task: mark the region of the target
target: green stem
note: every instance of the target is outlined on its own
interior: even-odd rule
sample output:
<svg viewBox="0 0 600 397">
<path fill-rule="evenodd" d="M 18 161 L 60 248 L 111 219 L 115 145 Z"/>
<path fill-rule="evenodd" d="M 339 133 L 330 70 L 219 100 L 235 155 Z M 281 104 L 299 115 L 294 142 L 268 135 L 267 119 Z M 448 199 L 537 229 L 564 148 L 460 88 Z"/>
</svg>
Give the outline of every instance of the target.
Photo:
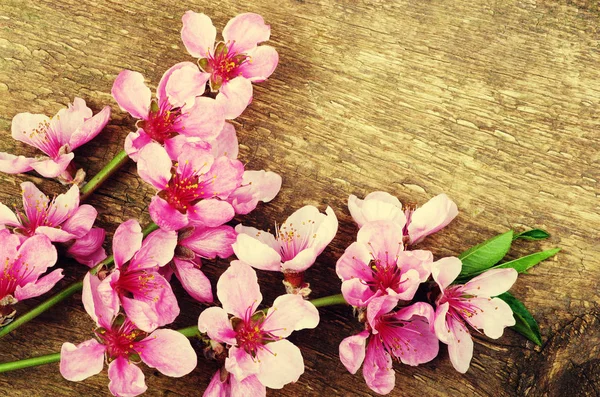
<svg viewBox="0 0 600 397">
<path fill-rule="evenodd" d="M 81 195 L 80 200 L 84 201 L 107 179 L 127 162 L 129 158 L 126 152 L 123 150 L 116 154 L 114 158 L 105 166 L 88 182 L 79 190 Z"/>
<path fill-rule="evenodd" d="M 12 362 L 4 363 L 0 363 L 0 373 L 15 370 L 31 367 L 47 364 L 58 362 L 60 361 L 60 353 L 56 353 L 22 360 Z"/>
<path fill-rule="evenodd" d="M 338 295 L 333 295 L 319 298 L 308 301 L 313 304 L 316 308 L 322 307 L 340 304 L 347 304 L 347 303 L 344 299 L 342 294 L 336 294 Z"/>
<path fill-rule="evenodd" d="M 177 330 L 178 332 L 182 334 L 188 338 L 196 337 L 200 335 L 199 328 L 198 330 L 198 325 L 195 325 Z"/>
<path fill-rule="evenodd" d="M 0 328 L 0 339 L 15 329 L 28 322 L 41 314 L 55 305 L 70 297 L 74 294 L 82 290 L 83 286 L 83 281 L 78 281 L 68 286 L 55 295 L 40 304 L 26 313 L 20 316 L 15 320 L 4 327 Z M 93 276 L 104 266 L 110 267 L 114 262 L 114 256 L 109 256 L 89 271 Z M 153 231 L 158 229 L 158 225 L 152 223 L 144 229 L 143 232 L 144 238 Z"/>
</svg>

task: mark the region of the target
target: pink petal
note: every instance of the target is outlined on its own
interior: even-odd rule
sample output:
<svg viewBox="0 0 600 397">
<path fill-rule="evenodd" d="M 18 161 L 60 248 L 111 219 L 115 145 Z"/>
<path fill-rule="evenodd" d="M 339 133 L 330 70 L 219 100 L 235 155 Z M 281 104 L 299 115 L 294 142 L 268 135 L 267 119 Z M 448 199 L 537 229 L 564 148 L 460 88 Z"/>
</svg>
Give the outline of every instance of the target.
<svg viewBox="0 0 600 397">
<path fill-rule="evenodd" d="M 122 297 L 121 299 L 121 303 L 127 316 L 138 329 L 147 332 L 151 332 L 160 326 L 159 314 L 156 312 L 148 302 L 130 298 Z"/>
<path fill-rule="evenodd" d="M 390 263 L 403 249 L 403 236 L 402 229 L 396 223 L 389 221 L 374 221 L 366 224 L 359 230 L 357 237 L 357 241 L 370 247 L 375 257 L 384 263 Z"/>
<path fill-rule="evenodd" d="M 73 150 L 88 142 L 97 136 L 104 128 L 110 119 L 111 109 L 109 106 L 105 106 L 99 113 L 85 121 L 82 126 L 77 129 L 71 136 L 68 142 L 71 150 Z"/>
<path fill-rule="evenodd" d="M 176 161 L 183 151 L 184 147 L 188 145 L 193 139 L 197 140 L 199 138 L 189 138 L 184 135 L 177 135 L 172 138 L 164 140 L 164 147 L 167 152 L 169 156 L 172 160 Z M 208 149 L 210 146 L 209 144 L 204 142 Z"/>
<path fill-rule="evenodd" d="M 23 113 L 19 113 L 13 117 L 11 127 L 11 134 L 14 139 L 37 148 L 49 155 L 52 155 L 41 148 L 45 148 L 43 140 L 40 139 L 40 132 L 45 131 L 49 125 L 50 120 L 47 116 L 39 114 Z"/>
<path fill-rule="evenodd" d="M 318 255 L 316 250 L 313 248 L 307 248 L 297 253 L 292 259 L 285 261 L 281 265 L 282 272 L 283 271 L 303 272 L 312 266 L 315 262 Z"/>
<path fill-rule="evenodd" d="M 231 395 L 230 386 L 228 381 L 230 377 L 229 374 L 224 382 L 221 381 L 221 370 L 217 370 L 217 372 L 213 376 L 209 384 L 206 388 L 203 394 L 203 397 L 227 397 Z"/>
<path fill-rule="evenodd" d="M 279 58 L 277 51 L 273 47 L 264 45 L 265 46 L 260 46 L 247 54 L 250 58 L 249 62 L 243 65 L 242 72 L 242 76 L 247 78 L 253 82 L 261 82 L 267 79 L 273 72 L 277 66 Z"/>
<path fill-rule="evenodd" d="M 342 363 L 350 373 L 355 374 L 363 363 L 366 352 L 366 345 L 367 339 L 370 335 L 369 331 L 365 330 L 358 334 L 346 338 L 339 344 L 339 355 Z"/>
<path fill-rule="evenodd" d="M 151 368 L 155 368 L 163 374 L 172 377 L 180 377 L 188 374 L 197 366 L 197 356 L 187 337 L 177 331 L 166 329 L 160 329 L 155 331 L 146 338 L 135 345 L 135 350 L 139 353 L 142 360 Z"/>
<path fill-rule="evenodd" d="M 214 27 L 210 18 L 204 14 L 188 11 L 182 16 L 183 27 L 181 33 L 181 38 L 188 52 L 195 58 L 205 58 L 212 52 L 216 36 L 216 28 Z"/>
<path fill-rule="evenodd" d="M 48 268 L 54 266 L 57 260 L 57 252 L 55 248 L 47 237 L 42 235 L 35 235 L 23 241 L 17 252 L 17 256 L 12 266 L 14 270 L 19 269 L 27 270 L 21 277 L 19 284 L 22 286 L 26 283 L 35 282 L 40 275 L 46 272 Z"/>
<path fill-rule="evenodd" d="M 74 215 L 79 207 L 79 201 L 80 203 L 79 195 L 80 193 L 77 185 L 73 185 L 66 193 L 58 195 L 50 206 L 46 216 L 48 224 L 58 226 Z"/>
<path fill-rule="evenodd" d="M 195 64 L 191 62 L 181 62 L 176 64 L 164 73 L 159 83 L 157 90 L 157 98 L 160 104 L 167 103 L 172 108 L 189 106 L 194 103 L 195 98 L 203 94 L 205 90 L 210 74 L 201 72 Z"/>
<path fill-rule="evenodd" d="M 32 223 L 44 223 L 42 222 L 38 222 L 39 218 L 46 217 L 46 209 L 48 206 L 49 198 L 42 192 L 31 182 L 23 182 L 21 185 L 23 200 L 23 207 L 28 220 Z"/>
<path fill-rule="evenodd" d="M 232 204 L 237 214 L 247 214 L 256 208 L 259 201 L 268 202 L 274 198 L 280 190 L 282 182 L 281 176 L 275 173 L 262 171 L 245 171 L 242 180 L 242 185 L 233 192 L 228 199 Z"/>
<path fill-rule="evenodd" d="M 398 253 L 397 266 L 401 268 L 404 273 L 412 269 L 418 272 L 419 278 L 419 282 L 425 282 L 429 277 L 431 273 L 431 266 L 433 262 L 433 255 L 430 251 L 422 250 L 414 250 L 410 251 L 402 251 Z"/>
<path fill-rule="evenodd" d="M 461 322 L 451 319 L 448 320 L 452 337 L 448 346 L 449 357 L 455 369 L 461 373 L 466 373 L 470 365 L 473 354 L 473 342 L 471 337 L 465 326 Z"/>
<path fill-rule="evenodd" d="M 239 148 L 237 136 L 235 128 L 232 124 L 225 122 L 219 134 L 219 135 L 210 141 L 210 144 L 212 148 L 212 153 L 214 157 L 224 156 L 231 159 L 237 159 L 239 151 Z"/>
<path fill-rule="evenodd" d="M 225 362 L 225 369 L 234 376 L 237 381 L 242 381 L 248 377 L 258 373 L 260 363 L 243 349 L 241 349 L 233 345 L 229 350 L 229 354 Z"/>
<path fill-rule="evenodd" d="M 414 296 L 420 284 L 420 277 L 418 272 L 414 269 L 410 269 L 401 276 L 397 291 L 395 291 L 397 298 L 404 300 L 411 300 Z M 389 287 L 387 293 L 391 294 L 395 294 Z"/>
<path fill-rule="evenodd" d="M 149 212 L 152 219 L 162 230 L 178 230 L 188 225 L 189 221 L 188 216 L 179 212 L 179 211 L 172 207 L 163 199 L 158 196 L 154 196 L 151 200 L 149 207 Z"/>
<path fill-rule="evenodd" d="M 504 269 L 491 269 L 467 282 L 460 290 L 465 294 L 483 297 L 492 297 L 497 296 L 509 290 L 517 279 L 518 273 L 515 269 L 509 268 Z"/>
<path fill-rule="evenodd" d="M 395 387 L 395 373 L 392 367 L 392 360 L 390 356 L 385 350 L 381 344 L 379 338 L 371 338 L 366 350 L 366 353 L 363 368 L 363 375 L 369 388 L 379 394 L 387 394 Z"/>
<path fill-rule="evenodd" d="M 182 122 L 184 129 L 180 132 L 187 137 L 196 137 L 206 141 L 214 139 L 219 135 L 225 124 L 224 108 L 214 99 L 206 97 L 197 97 L 194 102 L 190 102 L 190 106 L 186 111 L 186 115 Z"/>
<path fill-rule="evenodd" d="M 70 153 L 64 154 L 55 159 L 39 160 L 35 162 L 31 163 L 32 168 L 41 175 L 47 178 L 54 178 L 58 176 L 65 171 L 74 157 L 74 153 Z"/>
<path fill-rule="evenodd" d="M 147 303 L 149 308 L 143 314 L 137 311 L 143 307 L 141 305 L 137 305 L 130 300 L 127 303 L 123 302 L 123 306 L 130 319 L 143 331 L 150 332 L 157 327 L 163 326 L 172 323 L 180 313 L 180 309 L 176 298 L 168 281 L 162 276 L 157 271 L 152 274 L 151 284 L 141 281 L 136 290 L 132 290 L 134 300 Z M 122 302 L 128 299 L 122 297 Z M 133 314 L 130 314 L 130 310 L 133 310 Z"/>
<path fill-rule="evenodd" d="M 182 146 L 181 152 L 177 159 L 178 164 L 177 168 L 177 172 L 179 175 L 186 176 L 194 174 L 197 175 L 203 175 L 209 173 L 214 164 L 215 160 L 214 156 L 210 152 L 211 147 L 201 140 L 197 142 L 188 142 Z"/>
<path fill-rule="evenodd" d="M 279 271 L 281 268 L 281 255 L 271 247 L 260 240 L 256 237 L 252 237 L 246 234 L 238 234 L 236 241 L 232 246 L 234 252 L 239 259 L 258 269 L 262 270 Z M 261 232 L 265 235 L 269 235 L 269 233 Z M 261 234 L 256 235 L 260 236 Z"/>
<path fill-rule="evenodd" d="M 53 242 L 66 242 L 72 240 L 76 238 L 76 236 L 61 229 L 45 226 L 37 227 L 35 232 L 40 235 L 44 235 L 49 238 Z"/>
<path fill-rule="evenodd" d="M 140 226 L 137 220 L 131 219 L 119 225 L 113 237 L 113 253 L 116 267 L 119 268 L 126 263 L 133 257 L 135 253 L 139 251 L 142 245 L 143 234 Z"/>
<path fill-rule="evenodd" d="M 18 248 L 21 243 L 19 238 L 17 235 L 13 234 L 7 229 L 0 229 L 0 257 L 6 259 L 11 263 L 16 257 Z M 3 265 L 0 265 L 0 271 L 4 271 L 5 269 Z"/>
<path fill-rule="evenodd" d="M 151 142 L 142 148 L 138 153 L 137 170 L 141 178 L 146 182 L 152 185 L 159 190 L 165 189 L 171 177 L 172 161 L 164 148 L 157 143 Z"/>
<path fill-rule="evenodd" d="M 173 259 L 175 248 L 177 244 L 177 233 L 173 231 L 165 231 L 159 229 L 149 234 L 144 240 L 140 249 L 135 255 L 131 261 L 128 269 L 145 269 L 152 268 L 156 266 L 163 266 L 170 262 Z"/>
<path fill-rule="evenodd" d="M 387 296 L 382 296 L 373 298 L 369 303 L 367 309 L 367 318 L 368 322 L 372 329 L 372 334 L 378 334 L 378 327 L 381 317 L 385 315 L 395 308 L 398 303 L 398 299 L 393 296 L 385 295 Z"/>
<path fill-rule="evenodd" d="M 135 162 L 137 162 L 139 157 L 139 152 L 147 145 L 151 142 L 153 142 L 152 138 L 142 129 L 139 129 L 135 132 L 130 132 L 127 136 L 125 140 L 124 149 L 130 158 Z"/>
<path fill-rule="evenodd" d="M 62 229 L 78 237 L 82 237 L 88 233 L 92 228 L 97 216 L 97 212 L 95 208 L 90 205 L 84 204 L 75 209 L 74 213 L 62 224 Z"/>
<path fill-rule="evenodd" d="M 249 236 L 257 240 L 278 252 L 280 251 L 280 245 L 273 234 L 258 229 L 253 227 L 243 226 L 242 224 L 238 224 L 235 228 L 236 234 L 244 234 Z"/>
<path fill-rule="evenodd" d="M 434 262 L 431 266 L 431 270 L 432 276 L 440 288 L 441 292 L 444 292 L 448 287 L 458 276 L 462 268 L 462 263 L 459 258 L 453 257 L 446 257 Z"/>
<path fill-rule="evenodd" d="M 10 208 L 5 205 L 1 203 L 0 204 L 0 225 L 13 226 L 20 226 L 20 223 L 17 218 L 15 214 Z"/>
<path fill-rule="evenodd" d="M 114 396 L 125 397 L 134 397 L 143 393 L 147 390 L 147 388 L 144 375 L 137 365 L 131 363 L 125 358 L 121 356 L 109 364 L 108 375 L 110 380 L 109 385 L 109 389 Z"/>
<path fill-rule="evenodd" d="M 213 302 L 213 297 L 210 280 L 209 280 L 195 263 L 175 258 L 174 260 L 175 266 L 175 273 L 182 286 L 191 297 L 200 302 L 207 303 Z"/>
<path fill-rule="evenodd" d="M 487 336 L 493 339 L 497 339 L 502 336 L 505 327 L 514 326 L 516 322 L 511 309 L 509 305 L 499 298 L 471 298 L 468 303 L 481 310 L 476 311 L 473 316 L 467 319 L 470 325 L 478 329 L 482 329 Z"/>
<path fill-rule="evenodd" d="M 122 70 L 114 81 L 111 93 L 121 109 L 121 110 L 126 111 L 134 117 L 138 119 L 146 119 L 149 113 L 151 100 L 151 91 L 145 84 L 143 74 L 128 70 Z"/>
<path fill-rule="evenodd" d="M 390 220 L 398 223 L 401 228 L 404 227 L 406 220 L 401 204 L 397 198 L 385 192 L 373 192 L 366 196 L 364 200 L 359 199 L 354 195 L 350 195 L 348 201 L 348 207 L 351 215 L 359 227 L 361 227 L 368 222 L 380 220 Z"/>
<path fill-rule="evenodd" d="M 257 354 L 260 368 L 257 377 L 260 382 L 267 387 L 274 389 L 280 389 L 288 383 L 296 382 L 304 372 L 304 362 L 299 348 L 287 340 L 283 339 L 278 341 L 268 344 L 267 348 L 259 350 Z"/>
<path fill-rule="evenodd" d="M 227 312 L 221 308 L 217 307 L 211 307 L 202 311 L 198 320 L 198 327 L 201 333 L 207 333 L 210 338 L 216 341 L 232 345 L 236 345 L 236 333 L 233 329 L 230 321 Z"/>
<path fill-rule="evenodd" d="M 231 80 L 222 86 L 219 93 L 216 98 L 216 101 L 223 107 L 225 119 L 229 120 L 234 119 L 241 115 L 246 108 L 251 103 L 253 96 L 253 90 L 251 81 L 241 76 Z"/>
<path fill-rule="evenodd" d="M 213 183 L 211 187 L 214 191 L 214 195 L 222 199 L 226 199 L 231 193 L 241 185 L 244 170 L 244 166 L 240 161 L 229 159 L 223 156 L 223 157 L 216 158 L 214 164 L 213 164 L 209 173 L 214 179 Z"/>
<path fill-rule="evenodd" d="M 93 339 L 83 342 L 76 346 L 71 343 L 63 343 L 60 354 L 60 372 L 63 377 L 70 381 L 81 381 L 102 371 L 104 363 L 105 346 Z"/>
<path fill-rule="evenodd" d="M 217 227 L 231 220 L 235 215 L 233 208 L 228 202 L 215 199 L 206 199 L 200 201 L 192 207 L 188 213 L 189 218 L 202 224 L 211 227 Z"/>
<path fill-rule="evenodd" d="M 192 234 L 179 242 L 179 245 L 188 248 L 201 257 L 213 259 L 217 256 L 223 258 L 227 258 L 233 254 L 232 244 L 236 241 L 237 234 L 231 226 L 224 225 L 213 228 L 207 228 L 200 226 L 196 226 Z"/>
<path fill-rule="evenodd" d="M 410 348 L 400 343 L 396 347 L 393 354 L 401 360 L 405 364 L 414 366 L 431 361 L 436 357 L 439 351 L 439 344 L 438 339 L 431 329 L 432 328 L 429 321 L 433 322 L 433 309 L 426 303 L 422 302 L 418 302 L 410 306 L 400 309 L 393 317 L 394 320 L 410 320 L 410 322 L 406 322 L 400 331 L 407 340 L 410 340 Z"/>
<path fill-rule="evenodd" d="M 411 240 L 411 244 L 415 244 L 425 237 L 438 231 L 447 225 L 457 216 L 458 212 L 456 204 L 449 199 L 446 194 L 441 194 L 429 200 L 425 205 L 415 210 L 410 218 L 410 222 L 408 226 L 408 233 Z"/>
<path fill-rule="evenodd" d="M 379 295 L 379 293 L 374 293 L 369 286 L 365 284 L 361 279 L 353 278 L 342 282 L 341 291 L 345 300 L 351 305 L 357 307 L 366 307 L 367 305 L 373 297 Z"/>
<path fill-rule="evenodd" d="M 368 247 L 364 244 L 356 242 L 353 242 L 345 251 L 343 255 L 338 260 L 336 264 L 336 272 L 342 281 L 349 280 L 353 278 L 357 278 L 361 280 L 368 281 L 372 280 L 372 270 L 369 265 L 372 258 Z"/>
<path fill-rule="evenodd" d="M 91 275 L 88 271 L 84 278 L 82 294 L 82 301 L 85 309 L 88 314 L 98 325 L 106 328 L 110 328 L 113 317 L 115 317 L 119 310 L 119 301 L 117 295 L 110 288 L 110 281 L 104 284 L 104 285 L 109 287 L 111 294 L 109 295 L 113 300 L 107 305 L 98 288 L 102 283 L 97 275 Z"/>
<path fill-rule="evenodd" d="M 245 318 L 246 312 L 249 307 L 254 309 L 262 302 L 262 295 L 258 284 L 256 272 L 247 264 L 240 261 L 232 261 L 229 268 L 220 276 L 217 285 L 217 295 L 222 305 L 223 309 L 239 318 Z"/>
<path fill-rule="evenodd" d="M 83 126 L 85 120 L 92 117 L 92 110 L 88 108 L 84 100 L 76 97 L 73 102 L 74 103 L 68 105 L 68 108 L 63 108 L 50 120 L 50 127 L 48 131 L 53 136 L 59 147 L 69 143 L 72 135 Z M 56 154 L 54 153 L 47 153 L 52 157 Z"/>
<path fill-rule="evenodd" d="M 238 15 L 229 21 L 222 32 L 225 42 L 229 43 L 228 48 L 233 52 L 240 54 L 255 48 L 258 43 L 269 40 L 270 34 L 270 26 L 265 24 L 264 19 L 260 15 L 253 13 L 245 13 Z"/>
<path fill-rule="evenodd" d="M 319 323 L 319 313 L 316 307 L 311 303 L 305 300 L 300 295 L 286 294 L 276 298 L 272 306 L 268 311 L 265 320 L 262 325 L 262 330 L 270 331 L 273 335 L 284 338 L 288 337 L 293 331 L 297 331 L 303 329 L 314 329 Z"/>
<path fill-rule="evenodd" d="M 27 158 L 23 156 L 16 156 L 8 153 L 0 152 L 0 172 L 11 174 L 15 174 L 22 173 L 33 170 L 32 164 L 38 160 L 34 158 Z"/>
<path fill-rule="evenodd" d="M 434 326 L 434 330 L 436 335 L 440 341 L 446 344 L 450 344 L 453 339 L 449 325 L 447 323 L 447 317 L 450 306 L 449 302 L 445 302 L 437 306 L 435 313 Z"/>
<path fill-rule="evenodd" d="M 237 396 L 266 397 L 266 387 L 260 382 L 256 376 L 252 375 L 245 378 L 241 381 L 236 380 L 235 377 L 230 376 L 229 378 L 231 386 L 231 396 Z"/>
<path fill-rule="evenodd" d="M 326 217 L 319 213 L 320 223 L 318 220 L 314 225 L 318 227 L 315 234 L 312 237 L 310 244 L 316 251 L 319 256 L 325 248 L 330 243 L 337 233 L 338 227 L 338 220 L 333 210 L 328 206 L 326 209 Z"/>
<path fill-rule="evenodd" d="M 69 247 L 67 251 L 67 254 L 75 259 L 76 261 L 89 267 L 93 267 L 108 257 L 102 245 L 105 239 L 105 230 L 100 228 L 92 228 L 89 233 L 82 237 L 75 240 L 74 244 Z"/>
<path fill-rule="evenodd" d="M 39 296 L 46 293 L 54 287 L 57 282 L 61 280 L 65 276 L 61 273 L 63 269 L 57 269 L 52 272 L 34 282 L 29 283 L 23 286 L 24 287 L 18 286 L 16 287 L 14 296 L 19 301 L 30 298 Z"/>
</svg>

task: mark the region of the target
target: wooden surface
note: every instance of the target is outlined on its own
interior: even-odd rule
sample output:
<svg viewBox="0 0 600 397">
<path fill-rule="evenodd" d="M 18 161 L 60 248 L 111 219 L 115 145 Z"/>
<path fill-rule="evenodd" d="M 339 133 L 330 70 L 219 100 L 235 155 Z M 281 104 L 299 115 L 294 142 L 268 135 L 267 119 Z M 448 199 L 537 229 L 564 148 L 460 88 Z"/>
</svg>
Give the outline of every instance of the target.
<svg viewBox="0 0 600 397">
<path fill-rule="evenodd" d="M 600 391 L 600 214 L 598 181 L 600 177 L 600 9 L 594 0 L 354 1 L 193 1 L 1 0 L 0 5 L 0 150 L 31 155 L 34 150 L 10 139 L 10 121 L 17 112 L 53 114 L 76 96 L 83 97 L 95 111 L 109 103 L 115 116 L 100 137 L 78 151 L 76 161 L 93 176 L 119 149 L 135 122 L 117 107 L 109 93 L 114 79 L 123 67 L 142 72 L 154 88 L 165 69 L 177 62 L 191 59 L 180 41 L 181 15 L 189 9 L 210 15 L 219 30 L 238 12 L 259 12 L 272 27 L 272 43 L 280 53 L 280 64 L 270 80 L 255 86 L 254 102 L 235 123 L 247 169 L 269 169 L 283 175 L 282 193 L 270 204 L 261 206 L 243 222 L 267 229 L 304 204 L 333 207 L 340 220 L 340 232 L 308 274 L 315 298 L 339 292 L 340 283 L 334 272 L 335 261 L 357 234 L 346 207 L 347 195 L 385 189 L 405 202 L 422 202 L 443 191 L 453 198 L 462 212 L 450 226 L 420 245 L 438 257 L 452 255 L 510 228 L 542 227 L 554 235 L 549 242 L 516 242 L 512 256 L 560 245 L 564 251 L 519 278 L 512 292 L 526 303 L 540 324 L 544 345 L 540 349 L 510 330 L 498 341 L 477 335 L 471 369 L 463 376 L 453 370 L 444 347 L 436 360 L 416 368 L 396 364 L 396 396 L 527 396 L 598 395 Z M 338 360 L 338 342 L 359 329 L 348 308 L 324 309 L 319 329 L 296 333 L 291 340 L 301 346 L 307 370 L 299 382 L 269 396 L 371 395 L 360 374 L 350 375 Z M 59 351 L 62 341 L 79 342 L 90 338 L 92 325 L 77 296 L 0 341 L 0 362 Z M 0 396 L 100 396 L 108 394 L 106 372 L 79 383 L 64 381 L 56 364 L 0 375 Z M 100 211 L 99 222 L 112 233 L 118 223 L 133 217 L 148 223 L 147 204 L 155 191 L 138 179 L 131 164 L 89 200 Z M 176 380 L 145 369 L 149 395 L 200 396 L 217 367 L 202 359 L 193 374 Z M 62 185 L 30 175 L 0 175 L 0 202 L 19 204 L 19 182 L 32 180 L 48 193 L 62 192 Z M 185 298 L 176 327 L 194 324 L 202 307 Z M 267 303 L 283 291 L 277 274 L 260 274 Z M 57 289 L 83 276 L 83 267 L 65 262 L 67 276 Z M 205 269 L 213 280 L 225 269 L 226 261 L 206 262 Z M 32 299 L 19 306 L 22 311 L 40 301 Z"/>
</svg>

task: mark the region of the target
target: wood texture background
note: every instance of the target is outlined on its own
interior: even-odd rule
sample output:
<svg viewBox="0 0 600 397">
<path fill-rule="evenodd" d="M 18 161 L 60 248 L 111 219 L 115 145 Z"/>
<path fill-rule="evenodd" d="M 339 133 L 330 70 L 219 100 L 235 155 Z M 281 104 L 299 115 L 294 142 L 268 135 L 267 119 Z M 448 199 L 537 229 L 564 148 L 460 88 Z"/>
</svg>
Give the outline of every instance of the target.
<svg viewBox="0 0 600 397">
<path fill-rule="evenodd" d="M 280 53 L 280 65 L 269 81 L 255 86 L 254 102 L 235 123 L 241 146 L 240 156 L 249 169 L 268 169 L 282 174 L 284 182 L 278 198 L 243 219 L 244 223 L 267 229 L 304 204 L 333 207 L 340 220 L 340 232 L 308 274 L 316 297 L 340 292 L 334 269 L 337 258 L 352 241 L 357 231 L 345 206 L 348 194 L 363 196 L 372 190 L 386 190 L 406 202 L 421 203 L 444 191 L 456 201 L 461 213 L 449 227 L 420 244 L 438 257 L 454 254 L 508 229 L 544 228 L 554 236 L 547 242 L 516 242 L 511 257 L 560 245 L 564 251 L 521 276 L 511 291 L 526 303 L 540 324 L 544 344 L 540 349 L 509 329 L 499 341 L 477 335 L 470 372 L 462 376 L 453 370 L 444 347 L 436 360 L 416 368 L 395 364 L 397 374 L 395 396 L 527 396 L 600 395 L 600 207 L 599 203 L 600 155 L 600 9 L 595 0 L 521 0 L 321 1 L 313 0 L 249 1 L 1 0 L 0 5 L 0 150 L 30 155 L 36 151 L 10 139 L 10 119 L 19 112 L 54 114 L 76 96 L 84 98 L 95 112 L 108 103 L 115 113 L 103 134 L 77 152 L 76 162 L 92 176 L 118 151 L 135 121 L 119 109 L 109 93 L 115 77 L 124 67 L 142 72 L 154 88 L 164 71 L 177 61 L 192 60 L 180 41 L 181 17 L 187 9 L 208 14 L 220 31 L 231 16 L 248 11 L 260 13 L 272 27 L 272 44 Z M 322 324 L 315 330 L 295 333 L 292 340 L 301 346 L 307 370 L 300 380 L 269 396 L 371 395 L 360 374 L 350 375 L 338 360 L 338 342 L 359 329 L 348 307 L 322 309 Z M 77 295 L 0 341 L 0 362 L 57 352 L 64 341 L 79 342 L 90 338 L 92 326 Z M 118 223 L 133 217 L 148 223 L 147 205 L 155 191 L 138 179 L 131 163 L 88 201 L 99 209 L 99 223 L 112 234 Z M 76 384 L 62 379 L 56 364 L 0 375 L 0 396 L 107 396 L 107 372 Z M 202 359 L 191 375 L 174 380 L 146 368 L 147 395 L 200 396 L 217 367 Z M 20 205 L 20 182 L 31 179 L 49 194 L 65 191 L 59 184 L 32 175 L 0 175 L 0 202 Z M 260 274 L 266 303 L 282 292 L 278 274 Z M 202 307 L 187 298 L 175 327 L 194 324 Z M 83 267 L 62 261 L 68 275 L 55 290 L 83 276 Z M 214 281 L 225 268 L 226 261 L 206 262 L 205 269 Z M 18 307 L 23 311 L 40 301 L 31 299 Z"/>
</svg>

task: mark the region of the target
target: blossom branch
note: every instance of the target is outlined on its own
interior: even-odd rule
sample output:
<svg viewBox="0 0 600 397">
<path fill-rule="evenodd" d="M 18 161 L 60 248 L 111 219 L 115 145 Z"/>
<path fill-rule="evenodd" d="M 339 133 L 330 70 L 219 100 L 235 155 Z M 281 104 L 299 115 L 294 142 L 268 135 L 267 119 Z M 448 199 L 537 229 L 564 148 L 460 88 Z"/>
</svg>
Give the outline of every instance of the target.
<svg viewBox="0 0 600 397">
<path fill-rule="evenodd" d="M 80 189 L 81 196 L 80 200 L 84 201 L 85 200 L 112 175 L 124 165 L 126 164 L 129 158 L 125 150 L 121 150 L 121 151 L 117 153 L 113 159 L 105 166 L 88 182 Z"/>
</svg>

